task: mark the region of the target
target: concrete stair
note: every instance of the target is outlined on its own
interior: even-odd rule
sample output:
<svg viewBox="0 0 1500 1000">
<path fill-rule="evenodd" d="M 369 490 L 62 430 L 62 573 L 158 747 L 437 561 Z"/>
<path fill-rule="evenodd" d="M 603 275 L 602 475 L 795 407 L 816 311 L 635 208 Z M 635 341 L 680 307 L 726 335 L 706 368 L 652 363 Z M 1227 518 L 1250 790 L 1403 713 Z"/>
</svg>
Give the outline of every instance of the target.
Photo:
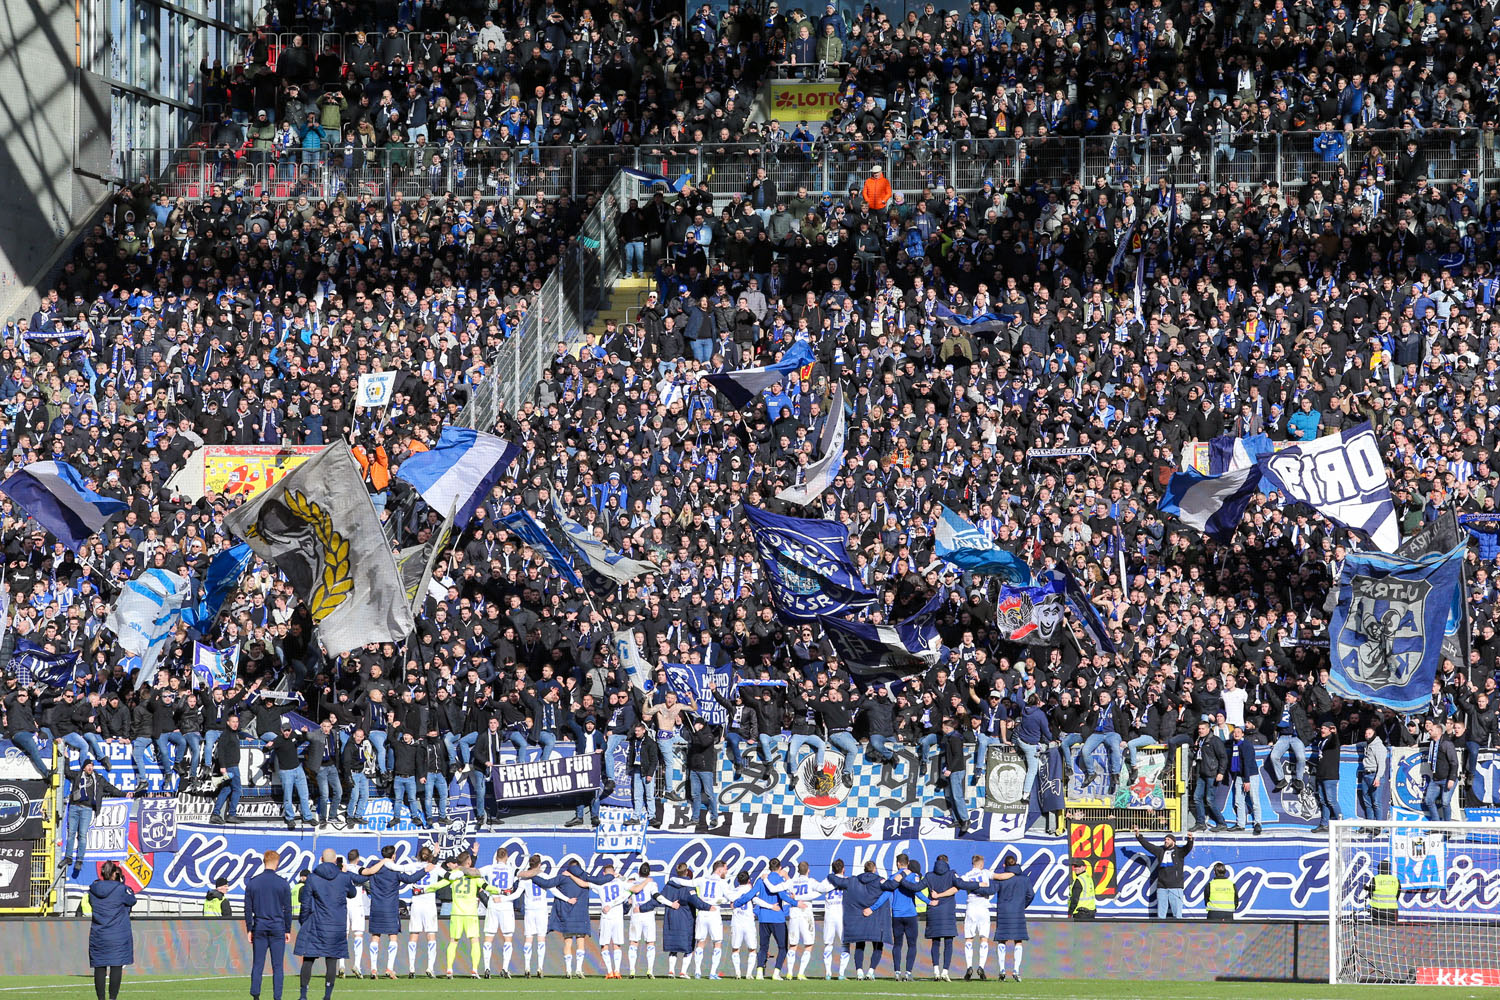
<svg viewBox="0 0 1500 1000">
<path fill-rule="evenodd" d="M 614 319 L 619 327 L 632 320 L 644 300 L 645 293 L 654 285 L 650 278 L 623 277 L 610 287 L 607 303 L 599 310 L 589 328 L 589 332 L 598 335 L 604 332 L 607 320 Z"/>
</svg>

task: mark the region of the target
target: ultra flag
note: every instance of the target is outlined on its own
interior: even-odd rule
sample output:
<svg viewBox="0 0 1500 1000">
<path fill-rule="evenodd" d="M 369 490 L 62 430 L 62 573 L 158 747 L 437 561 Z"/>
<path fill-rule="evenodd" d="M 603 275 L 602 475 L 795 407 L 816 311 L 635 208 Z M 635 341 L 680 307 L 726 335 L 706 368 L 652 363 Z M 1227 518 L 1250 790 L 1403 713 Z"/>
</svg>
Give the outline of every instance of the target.
<svg viewBox="0 0 1500 1000">
<path fill-rule="evenodd" d="M 800 375 L 803 369 L 817 360 L 810 345 L 803 341 L 798 341 L 785 352 L 781 360 L 769 366 L 715 374 L 705 376 L 708 382 L 721 392 L 734 408 L 742 409 L 760 397 L 761 393 L 777 382 L 784 382 L 794 374 Z"/>
<path fill-rule="evenodd" d="M 1226 543 L 1231 540 L 1259 484 L 1260 472 L 1257 466 L 1250 464 L 1219 475 L 1205 475 L 1190 468 L 1172 475 L 1158 507 L 1163 513 L 1175 515 L 1186 524 L 1218 542 Z"/>
<path fill-rule="evenodd" d="M 1003 638 L 1015 643 L 1030 645 L 1056 646 L 1066 630 L 1064 612 L 1066 601 L 1064 581 L 1052 577 L 1037 586 L 1014 588 L 1002 585 L 997 606 L 997 620 Z"/>
<path fill-rule="evenodd" d="M 1005 583 L 1020 586 L 1029 585 L 1032 581 L 1031 571 L 1019 557 L 994 545 L 991 539 L 977 527 L 947 507 L 941 507 L 934 530 L 935 556 L 966 571 L 982 575 L 998 576 Z"/>
<path fill-rule="evenodd" d="M 356 411 L 363 408 L 382 409 L 390 404 L 396 381 L 400 373 L 396 371 L 363 374 L 359 378 L 355 406 Z"/>
<path fill-rule="evenodd" d="M 106 627 L 116 635 L 119 647 L 141 659 L 137 687 L 154 679 L 154 675 L 171 642 L 177 619 L 190 598 L 190 585 L 186 578 L 166 570 L 152 568 L 146 570 L 136 579 L 124 585 L 105 623 Z"/>
<path fill-rule="evenodd" d="M 867 684 L 877 681 L 887 681 L 937 665 L 941 656 L 942 642 L 936 627 L 936 617 L 948 595 L 941 588 L 919 612 L 893 625 L 876 625 L 829 617 L 819 619 L 826 635 L 853 678 Z"/>
<path fill-rule="evenodd" d="M 444 428 L 436 445 L 431 449 L 411 456 L 401 463 L 396 476 L 414 487 L 434 510 L 443 512 L 455 509 L 455 524 L 465 527 L 519 454 L 520 446 L 493 435 L 466 428 L 448 426 Z"/>
<path fill-rule="evenodd" d="M 552 567 L 571 585 L 582 588 L 585 584 L 576 567 L 572 547 L 559 545 L 536 518 L 526 511 L 516 511 L 498 518 L 500 522 L 520 538 L 522 542 L 540 552 Z"/>
<path fill-rule="evenodd" d="M 68 463 L 55 461 L 30 463 L 0 484 L 0 490 L 12 499 L 29 515 L 71 551 L 78 552 L 82 545 L 101 530 L 110 517 L 127 509 L 127 503 L 99 495 L 87 486 L 82 475 Z"/>
<path fill-rule="evenodd" d="M 826 615 L 839 616 L 871 604 L 875 595 L 860 578 L 846 551 L 847 531 L 842 525 L 825 521 L 787 517 L 746 504 L 745 513 L 751 524 L 759 553 L 769 578 L 773 601 L 780 616 L 789 621 L 812 622 Z"/>
<path fill-rule="evenodd" d="M 227 526 L 248 543 L 257 555 L 276 565 L 308 608 L 325 651 L 333 657 L 372 643 L 399 642 L 414 630 L 414 622 L 394 560 L 357 464 L 347 443 L 341 440 L 322 451 L 228 516 Z"/>
<path fill-rule="evenodd" d="M 836 385 L 830 404 L 830 415 L 826 421 L 820 440 L 820 457 L 806 466 L 803 482 L 777 493 L 777 498 L 793 504 L 806 505 L 822 495 L 844 464 L 847 426 L 842 385 Z"/>
<path fill-rule="evenodd" d="M 1425 708 L 1431 700 L 1433 681 L 1441 664 L 1444 633 L 1458 588 L 1465 546 L 1460 545 L 1447 552 L 1412 559 L 1372 552 L 1352 552 L 1346 557 L 1339 581 L 1339 599 L 1329 627 L 1331 689 L 1349 698 L 1376 703 L 1405 713 Z"/>
<path fill-rule="evenodd" d="M 1292 445 L 1259 459 L 1260 468 L 1267 482 L 1291 501 L 1308 504 L 1329 520 L 1364 534 L 1381 551 L 1394 554 L 1400 542 L 1399 527 L 1388 484 L 1387 473 L 1374 432 L 1369 422 L 1304 443 Z"/>
<path fill-rule="evenodd" d="M 554 493 L 552 511 L 567 540 L 584 560 L 584 570 L 614 584 L 622 584 L 637 576 L 658 570 L 657 565 L 647 561 L 631 559 L 612 549 L 595 537 L 591 529 L 568 517 Z"/>
</svg>

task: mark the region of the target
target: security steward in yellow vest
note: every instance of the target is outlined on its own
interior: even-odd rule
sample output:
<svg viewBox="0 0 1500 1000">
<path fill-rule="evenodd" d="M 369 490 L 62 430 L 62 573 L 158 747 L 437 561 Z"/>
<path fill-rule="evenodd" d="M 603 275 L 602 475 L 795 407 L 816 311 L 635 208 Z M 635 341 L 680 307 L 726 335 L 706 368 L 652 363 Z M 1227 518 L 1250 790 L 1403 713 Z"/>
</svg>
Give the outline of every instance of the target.
<svg viewBox="0 0 1500 1000">
<path fill-rule="evenodd" d="M 1073 877 L 1070 890 L 1069 913 L 1073 920 L 1095 920 L 1097 906 L 1094 881 L 1088 862 L 1080 858 L 1074 858 L 1071 862 Z"/>
<path fill-rule="evenodd" d="M 1398 922 L 1399 895 L 1401 890 L 1398 878 L 1391 873 L 1391 865 L 1389 861 L 1380 861 L 1377 874 L 1371 879 L 1369 905 L 1371 923 L 1394 924 Z"/>
<path fill-rule="evenodd" d="M 1205 897 L 1208 920 L 1212 922 L 1225 922 L 1233 920 L 1238 906 L 1237 888 L 1231 878 L 1228 868 L 1222 863 L 1216 863 L 1212 870 L 1212 876 L 1207 886 Z"/>
<path fill-rule="evenodd" d="M 218 878 L 213 889 L 206 893 L 202 908 L 202 912 L 205 917 L 233 917 L 232 905 L 227 898 L 229 883 L 226 878 Z"/>
</svg>

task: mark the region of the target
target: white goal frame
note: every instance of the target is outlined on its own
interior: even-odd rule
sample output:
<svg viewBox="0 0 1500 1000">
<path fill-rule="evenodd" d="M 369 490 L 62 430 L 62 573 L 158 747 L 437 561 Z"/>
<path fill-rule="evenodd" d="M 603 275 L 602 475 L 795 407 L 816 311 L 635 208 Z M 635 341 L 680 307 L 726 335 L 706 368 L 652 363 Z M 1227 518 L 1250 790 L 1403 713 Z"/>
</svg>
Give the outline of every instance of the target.
<svg viewBox="0 0 1500 1000">
<path fill-rule="evenodd" d="M 1328 837 L 1328 945 L 1329 957 L 1328 982 L 1332 985 L 1340 985 L 1340 920 L 1342 904 L 1341 887 L 1346 874 L 1339 848 L 1339 833 L 1352 830 L 1385 832 L 1416 829 L 1434 832 L 1483 832 L 1500 843 L 1500 824 L 1477 822 L 1439 821 L 1416 818 L 1409 820 L 1387 820 L 1343 819 L 1330 821 Z"/>
</svg>

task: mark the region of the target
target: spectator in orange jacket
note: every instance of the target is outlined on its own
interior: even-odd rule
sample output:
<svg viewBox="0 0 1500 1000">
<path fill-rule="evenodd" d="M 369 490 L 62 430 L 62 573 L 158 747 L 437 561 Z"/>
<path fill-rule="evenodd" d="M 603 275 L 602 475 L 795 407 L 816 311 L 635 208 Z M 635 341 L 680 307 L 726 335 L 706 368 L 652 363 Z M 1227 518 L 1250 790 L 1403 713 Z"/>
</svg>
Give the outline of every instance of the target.
<svg viewBox="0 0 1500 1000">
<path fill-rule="evenodd" d="M 893 194 L 891 185 L 888 179 L 884 176 L 882 167 L 878 165 L 871 167 L 871 176 L 863 183 L 862 196 L 868 207 L 875 212 L 883 211 Z"/>
</svg>

